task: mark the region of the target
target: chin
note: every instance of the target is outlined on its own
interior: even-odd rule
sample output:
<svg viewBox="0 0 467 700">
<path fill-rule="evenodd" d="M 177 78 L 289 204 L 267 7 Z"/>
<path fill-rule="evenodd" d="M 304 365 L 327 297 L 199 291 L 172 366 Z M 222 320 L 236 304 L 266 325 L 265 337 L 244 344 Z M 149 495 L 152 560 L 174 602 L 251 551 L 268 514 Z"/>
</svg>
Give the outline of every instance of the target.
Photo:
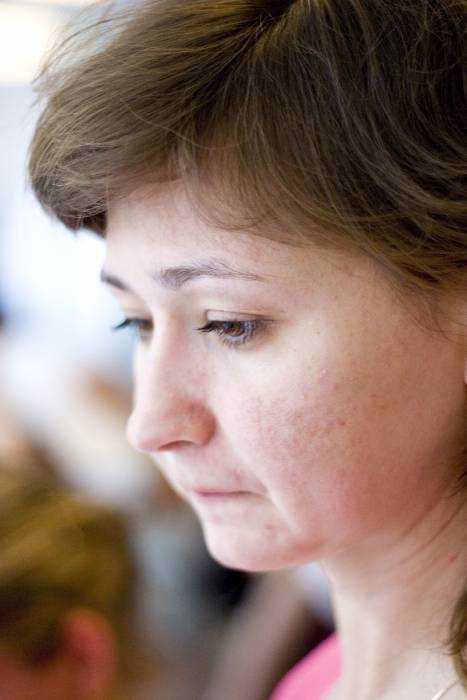
<svg viewBox="0 0 467 700">
<path fill-rule="evenodd" d="M 267 541 L 246 537 L 244 531 L 239 532 L 229 528 L 221 528 L 203 525 L 203 532 L 207 548 L 212 557 L 221 564 L 229 568 L 255 573 L 279 570 L 306 562 L 310 557 L 300 557 L 296 559 L 290 556 L 291 549 L 283 551 L 275 545 L 275 539 L 273 535 Z"/>
</svg>

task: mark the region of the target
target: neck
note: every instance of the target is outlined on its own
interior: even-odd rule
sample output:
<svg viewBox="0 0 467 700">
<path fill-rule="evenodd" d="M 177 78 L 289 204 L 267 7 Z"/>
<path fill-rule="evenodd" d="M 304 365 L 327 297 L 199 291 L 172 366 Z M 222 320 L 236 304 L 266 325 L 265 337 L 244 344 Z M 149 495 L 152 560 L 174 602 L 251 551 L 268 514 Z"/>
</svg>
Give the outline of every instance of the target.
<svg viewBox="0 0 467 700">
<path fill-rule="evenodd" d="M 324 567 L 332 584 L 338 629 L 344 654 L 344 669 L 337 697 L 364 700 L 428 700 L 455 679 L 454 667 L 445 647 L 449 634 L 449 623 L 453 607 L 465 584 L 467 566 L 465 527 L 466 517 L 465 499 L 451 497 L 434 507 L 407 531 L 390 539 L 324 562 Z M 462 697 L 454 687 L 445 700 Z"/>
</svg>

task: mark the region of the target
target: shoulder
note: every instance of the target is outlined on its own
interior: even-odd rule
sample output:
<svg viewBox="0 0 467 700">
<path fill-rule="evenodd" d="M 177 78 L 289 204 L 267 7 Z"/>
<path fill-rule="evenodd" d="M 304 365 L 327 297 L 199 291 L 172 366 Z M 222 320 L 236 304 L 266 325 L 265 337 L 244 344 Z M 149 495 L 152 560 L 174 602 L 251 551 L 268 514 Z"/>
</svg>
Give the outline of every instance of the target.
<svg viewBox="0 0 467 700">
<path fill-rule="evenodd" d="M 341 657 L 339 641 L 336 635 L 332 635 L 309 654 L 285 676 L 273 694 L 271 700 L 319 700 L 339 676 L 341 668 Z"/>
</svg>

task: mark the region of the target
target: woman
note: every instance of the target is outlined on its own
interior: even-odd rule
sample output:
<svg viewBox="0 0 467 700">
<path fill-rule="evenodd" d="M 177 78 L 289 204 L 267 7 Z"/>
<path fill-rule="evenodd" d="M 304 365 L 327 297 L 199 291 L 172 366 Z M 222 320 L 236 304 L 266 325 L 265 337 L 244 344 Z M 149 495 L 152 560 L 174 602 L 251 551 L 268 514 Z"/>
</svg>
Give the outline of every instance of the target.
<svg viewBox="0 0 467 700">
<path fill-rule="evenodd" d="M 104 13 L 100 21 L 65 41 L 43 72 L 39 85 L 47 101 L 33 141 L 30 168 L 33 185 L 42 204 L 72 229 L 86 226 L 107 238 L 108 254 L 103 277 L 121 303 L 125 319 L 116 327 L 137 329 L 135 406 L 127 429 L 134 447 L 149 453 L 174 487 L 198 512 L 211 553 L 227 565 L 254 571 L 286 568 L 310 560 L 321 560 L 332 585 L 339 640 L 328 641 L 325 683 L 313 657 L 276 691 L 278 700 L 325 698 L 329 700 L 459 700 L 466 689 L 466 457 L 467 295 L 465 281 L 467 254 L 465 47 L 467 5 L 464 0 L 329 0 L 263 1 L 159 0 L 119 15 Z"/>
</svg>

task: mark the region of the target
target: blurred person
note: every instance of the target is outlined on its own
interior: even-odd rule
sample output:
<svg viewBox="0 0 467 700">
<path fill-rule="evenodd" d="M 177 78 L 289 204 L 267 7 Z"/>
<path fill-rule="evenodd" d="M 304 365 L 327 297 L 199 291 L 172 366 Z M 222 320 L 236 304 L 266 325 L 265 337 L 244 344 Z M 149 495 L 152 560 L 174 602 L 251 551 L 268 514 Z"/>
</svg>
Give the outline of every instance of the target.
<svg viewBox="0 0 467 700">
<path fill-rule="evenodd" d="M 251 571 L 282 570 L 312 560 L 321 560 L 332 587 L 338 632 L 278 687 L 276 700 L 461 700 L 467 688 L 466 487 L 467 350 L 466 49 L 467 3 L 463 0 L 294 0 L 163 0 L 138 3 L 129 13 L 110 14 L 64 41 L 45 67 L 40 86 L 47 101 L 33 141 L 29 171 L 41 203 L 73 231 L 83 226 L 106 238 L 108 252 L 102 277 L 120 302 L 124 317 L 118 327 L 136 330 L 134 405 L 127 436 L 136 448 L 147 453 L 199 515 L 210 552 L 222 563 Z"/>
<path fill-rule="evenodd" d="M 124 413 L 128 406 L 128 398 L 121 388 L 96 375 L 81 371 L 67 392 L 73 400 L 66 411 L 57 412 L 47 423 L 47 429 L 39 431 L 14 410 L 9 401 L 0 400 L 0 461 L 20 463 L 62 475 L 67 483 L 81 493 L 126 513 L 131 517 L 131 539 L 138 566 L 136 618 L 138 649 L 144 651 L 144 669 L 138 664 L 136 688 L 132 688 L 132 698 L 151 700 L 156 696 L 168 700 L 192 700 L 195 688 L 203 685 L 210 665 L 211 651 L 216 648 L 218 631 L 226 614 L 226 607 L 236 601 L 230 599 L 240 586 L 238 571 L 228 573 L 207 555 L 199 527 L 184 503 L 146 463 L 147 458 L 131 449 L 123 440 Z M 141 469 L 149 478 L 145 489 L 139 488 Z M 122 480 L 122 469 L 127 476 Z"/>
<path fill-rule="evenodd" d="M 131 675 L 132 633 L 131 621 L 135 576 L 126 527 L 122 519 L 110 509 L 72 492 L 54 476 L 23 462 L 2 459 L 0 465 L 0 700 L 115 700 L 129 697 L 125 691 Z"/>
</svg>

